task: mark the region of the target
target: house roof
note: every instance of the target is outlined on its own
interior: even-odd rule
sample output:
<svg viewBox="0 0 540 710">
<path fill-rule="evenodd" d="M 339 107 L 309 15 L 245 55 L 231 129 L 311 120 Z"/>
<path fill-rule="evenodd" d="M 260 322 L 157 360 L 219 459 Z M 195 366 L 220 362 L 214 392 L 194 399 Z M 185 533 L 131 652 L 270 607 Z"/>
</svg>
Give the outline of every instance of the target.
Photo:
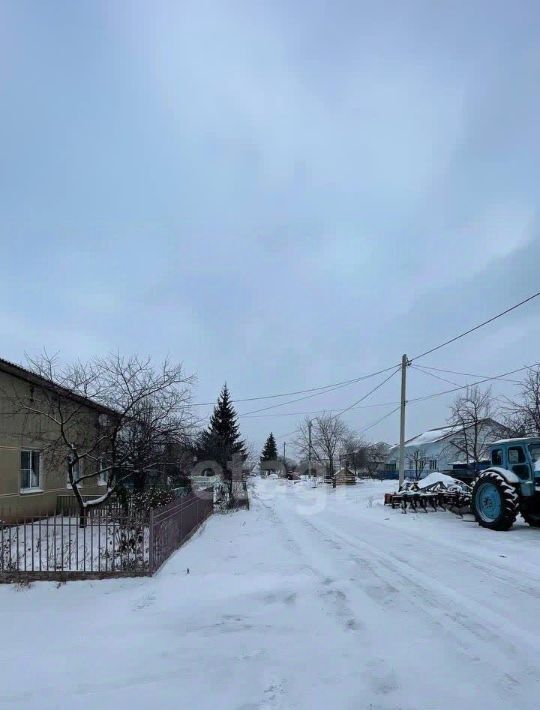
<svg viewBox="0 0 540 710">
<path fill-rule="evenodd" d="M 434 428 L 416 436 L 404 442 L 406 446 L 413 445 L 419 446 L 425 444 L 434 443 L 443 440 L 464 429 L 463 425 L 446 425 L 446 426 Z M 490 417 L 479 421 L 483 424 L 491 424 L 501 429 L 504 427 Z M 473 424 L 464 428 L 468 429 L 474 425 Z"/>
<path fill-rule="evenodd" d="M 451 425 L 449 426 L 438 427 L 422 433 L 406 441 L 404 445 L 409 445 L 413 444 L 418 445 L 433 443 L 446 438 L 459 431 L 459 427 Z"/>
<path fill-rule="evenodd" d="M 56 392 L 71 400 L 84 405 L 101 413 L 112 415 L 118 414 L 114 410 L 99 403 L 91 399 L 78 394 L 69 389 L 64 387 L 21 366 L 1 358 L 0 359 L 0 371 L 43 388 Z"/>
<path fill-rule="evenodd" d="M 446 425 L 428 430 L 405 441 L 405 446 L 420 446 L 441 441 L 464 429 L 461 425 Z M 501 430 L 505 430 L 502 425 L 491 418 L 487 418 L 480 421 L 486 424 L 490 424 Z M 391 448 L 390 454 L 399 448 L 398 443 Z"/>
</svg>

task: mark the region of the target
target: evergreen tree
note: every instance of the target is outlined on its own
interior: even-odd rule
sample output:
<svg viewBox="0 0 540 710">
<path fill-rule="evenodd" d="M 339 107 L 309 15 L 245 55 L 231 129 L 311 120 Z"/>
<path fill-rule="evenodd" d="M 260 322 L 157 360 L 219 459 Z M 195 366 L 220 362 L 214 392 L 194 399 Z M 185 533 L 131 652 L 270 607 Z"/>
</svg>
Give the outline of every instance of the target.
<svg viewBox="0 0 540 710">
<path fill-rule="evenodd" d="M 231 461 L 233 454 L 240 454 L 244 459 L 247 455 L 245 443 L 241 438 L 237 418 L 237 414 L 231 402 L 227 385 L 225 384 L 219 396 L 209 423 L 208 429 L 203 432 L 200 438 L 198 450 L 199 458 L 216 461 L 222 467 L 225 479 L 231 481 L 231 473 L 227 468 L 227 464 Z"/>
<path fill-rule="evenodd" d="M 267 439 L 261 454 L 260 459 L 261 463 L 268 461 L 276 461 L 278 457 L 275 439 L 271 432 Z"/>
</svg>

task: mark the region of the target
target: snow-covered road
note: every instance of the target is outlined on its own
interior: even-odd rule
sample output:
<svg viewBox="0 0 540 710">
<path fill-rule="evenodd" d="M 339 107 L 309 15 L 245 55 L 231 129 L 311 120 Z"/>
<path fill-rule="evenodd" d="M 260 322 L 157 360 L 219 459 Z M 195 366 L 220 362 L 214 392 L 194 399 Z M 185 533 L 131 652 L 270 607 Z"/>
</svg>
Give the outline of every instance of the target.
<svg viewBox="0 0 540 710">
<path fill-rule="evenodd" d="M 30 589 L 0 588 L 0 707 L 52 708 L 252 708 L 465 708 L 537 708 L 540 688 L 540 532 L 519 524 L 509 533 L 492 533 L 445 513 L 402 514 L 382 507 L 381 498 L 389 484 L 369 483 L 335 490 L 273 480 L 259 481 L 252 493 L 252 511 L 210 518 L 201 532 L 173 557 L 154 579 L 35 585 Z"/>
</svg>

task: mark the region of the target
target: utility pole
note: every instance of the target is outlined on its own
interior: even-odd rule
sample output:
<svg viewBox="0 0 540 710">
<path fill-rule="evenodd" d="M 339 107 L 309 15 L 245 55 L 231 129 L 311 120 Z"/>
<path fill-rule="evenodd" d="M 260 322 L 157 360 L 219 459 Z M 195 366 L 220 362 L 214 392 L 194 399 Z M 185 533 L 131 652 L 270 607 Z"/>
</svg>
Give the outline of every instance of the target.
<svg viewBox="0 0 540 710">
<path fill-rule="evenodd" d="M 284 440 L 283 445 L 283 461 L 285 476 L 285 478 L 287 478 L 287 474 L 286 455 L 286 443 Z"/>
<path fill-rule="evenodd" d="M 308 466 L 309 476 L 312 476 L 311 458 L 312 446 L 312 421 L 310 418 L 308 421 Z"/>
<path fill-rule="evenodd" d="M 400 433 L 399 456 L 399 488 L 401 491 L 404 481 L 404 455 L 405 433 L 406 392 L 406 372 L 409 362 L 406 354 L 402 355 L 401 372 L 401 396 L 400 419 Z"/>
</svg>

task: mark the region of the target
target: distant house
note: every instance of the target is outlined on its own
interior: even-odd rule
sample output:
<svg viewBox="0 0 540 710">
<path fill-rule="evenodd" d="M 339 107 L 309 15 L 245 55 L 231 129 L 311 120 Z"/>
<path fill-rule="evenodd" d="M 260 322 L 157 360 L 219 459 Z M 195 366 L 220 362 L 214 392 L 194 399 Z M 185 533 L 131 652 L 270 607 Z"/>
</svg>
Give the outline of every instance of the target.
<svg viewBox="0 0 540 710">
<path fill-rule="evenodd" d="M 114 416 L 114 412 L 91 400 L 59 387 L 50 381 L 6 360 L 0 359 L 0 521 L 10 522 L 29 516 L 45 516 L 56 512 L 58 496 L 72 495 L 72 490 L 67 479 L 67 471 L 63 461 L 59 462 L 50 452 L 52 442 L 59 438 L 59 430 L 53 422 L 38 411 L 40 403 L 52 390 L 80 414 L 77 420 L 81 425 L 80 436 L 84 439 L 85 431 L 92 432 L 101 425 L 102 417 Z M 82 491 L 85 496 L 98 496 L 106 491 L 106 482 L 100 472 L 98 463 L 86 462 L 86 469 L 80 471 L 81 475 L 90 476 L 84 480 Z"/>
<path fill-rule="evenodd" d="M 473 471 L 481 466 L 483 460 L 487 455 L 486 449 L 488 444 L 498 438 L 505 429 L 501 424 L 489 418 L 480 421 L 477 425 L 478 429 L 477 434 L 473 434 L 474 424 L 467 427 L 448 425 L 431 429 L 406 441 L 405 446 L 405 477 L 420 478 L 432 471 L 452 472 L 458 468 L 462 470 L 467 468 Z M 397 474 L 399 467 L 399 446 L 393 446 L 388 453 L 386 461 L 386 474 Z M 474 439 L 476 443 L 476 460 L 472 453 L 467 454 Z"/>
</svg>

